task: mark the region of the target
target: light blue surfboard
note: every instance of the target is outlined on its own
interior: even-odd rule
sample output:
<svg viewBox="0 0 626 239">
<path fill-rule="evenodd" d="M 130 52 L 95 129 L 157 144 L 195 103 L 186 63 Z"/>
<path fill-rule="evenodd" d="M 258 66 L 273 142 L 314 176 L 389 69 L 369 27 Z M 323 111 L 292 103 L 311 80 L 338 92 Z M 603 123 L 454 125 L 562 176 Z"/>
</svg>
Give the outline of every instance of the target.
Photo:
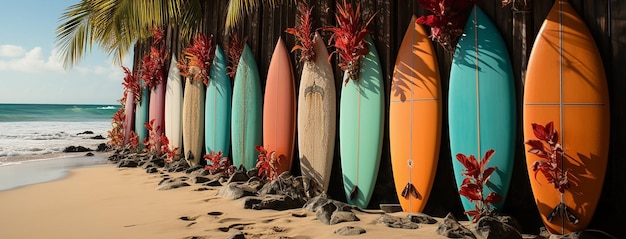
<svg viewBox="0 0 626 239">
<path fill-rule="evenodd" d="M 495 153 L 486 167 L 494 166 L 498 168 L 492 175 L 487 186 L 482 193 L 486 196 L 493 190 L 504 198 L 495 205 L 496 209 L 502 209 L 509 187 L 514 160 L 516 129 L 516 114 L 514 81 L 512 67 L 507 49 L 496 27 L 479 7 L 475 6 L 464 29 L 464 32 L 457 45 L 451 67 L 449 89 L 449 120 L 450 146 L 457 188 L 460 189 L 463 179 L 464 166 L 456 158 L 457 153 L 461 153 L 467 156 L 473 155 L 480 161 L 487 150 L 494 149 Z M 475 204 L 461 195 L 462 204 L 466 211 L 475 210 Z"/>
<path fill-rule="evenodd" d="M 148 137 L 148 132 L 144 125 L 144 123 L 148 122 L 148 113 L 149 113 L 148 109 L 150 97 L 150 90 L 146 87 L 144 87 L 144 80 L 140 80 L 141 94 L 141 98 L 140 103 L 136 104 L 135 115 L 135 132 L 138 136 L 139 140 L 139 146 L 138 144 L 139 149 L 143 149 L 144 147 L 143 143 L 144 139 Z"/>
<path fill-rule="evenodd" d="M 227 74 L 227 63 L 226 56 L 221 47 L 217 44 L 215 52 L 215 57 L 211 68 L 209 85 L 207 86 L 205 108 L 205 148 L 207 154 L 221 151 L 224 157 L 229 157 L 230 135 L 231 111 L 231 100 L 232 92 L 231 81 Z"/>
<path fill-rule="evenodd" d="M 232 158 L 234 166 L 239 168 L 241 164 L 248 170 L 252 168 L 256 165 L 258 153 L 254 147 L 262 145 L 262 104 L 263 102 L 259 72 L 251 49 L 246 44 L 239 61 L 234 82 L 232 100 L 231 130 L 232 136 Z"/>
</svg>

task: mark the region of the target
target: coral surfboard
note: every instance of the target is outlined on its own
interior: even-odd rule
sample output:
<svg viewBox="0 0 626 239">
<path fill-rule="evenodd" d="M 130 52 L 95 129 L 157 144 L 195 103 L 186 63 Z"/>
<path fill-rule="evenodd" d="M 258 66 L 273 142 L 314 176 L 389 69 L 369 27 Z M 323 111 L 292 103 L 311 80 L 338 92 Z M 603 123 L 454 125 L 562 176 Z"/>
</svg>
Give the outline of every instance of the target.
<svg viewBox="0 0 626 239">
<path fill-rule="evenodd" d="M 255 167 L 258 154 L 255 147 L 261 145 L 262 141 L 262 106 L 263 102 L 259 72 L 251 49 L 246 44 L 238 64 L 233 87 L 231 123 L 232 157 L 233 163 L 236 167 L 244 166 L 247 170 Z"/>
<path fill-rule="evenodd" d="M 415 22 L 417 17 L 413 16 L 407 29 L 398 53 L 393 74 L 390 98 L 389 121 L 389 134 L 392 169 L 398 198 L 404 212 L 414 213 L 421 212 L 424 208 L 429 197 L 434 180 L 439 156 L 442 115 L 441 85 L 437 60 L 434 48 L 424 28 Z"/>
<path fill-rule="evenodd" d="M 297 114 L 298 119 L 297 123 L 299 156 L 302 175 L 315 179 L 326 192 L 328 190 L 334 154 L 336 123 L 336 93 L 333 69 L 327 59 L 329 55 L 323 40 L 317 31 L 313 39 L 314 45 L 315 61 L 304 62 L 300 83 Z"/>
<path fill-rule="evenodd" d="M 221 47 L 217 44 L 215 52 L 215 57 L 211 69 L 209 85 L 207 86 L 205 108 L 205 149 L 207 154 L 214 152 L 216 153 L 221 151 L 226 158 L 229 154 L 230 137 L 231 96 L 232 92 L 231 81 L 227 74 L 227 63 L 226 56 Z"/>
<path fill-rule="evenodd" d="M 165 89 L 165 79 L 156 85 L 151 88 L 150 91 L 149 114 L 149 121 L 154 120 L 153 128 L 156 134 L 157 139 L 157 144 L 156 146 L 158 151 L 160 152 L 160 141 L 158 141 L 158 137 L 164 133 L 164 123 Z"/>
<path fill-rule="evenodd" d="M 450 73 L 449 94 L 449 121 L 450 147 L 452 155 L 454 174 L 458 189 L 460 189 L 464 179 L 465 168 L 456 158 L 456 154 L 473 155 L 479 160 L 491 149 L 496 150 L 486 167 L 497 167 L 496 171 L 492 173 L 486 186 L 483 190 L 484 197 L 492 192 L 502 196 L 502 200 L 494 205 L 497 210 L 502 209 L 509 187 L 514 161 L 516 130 L 516 107 L 513 72 L 507 49 L 496 27 L 478 6 L 474 6 L 455 51 Z M 465 197 L 461 195 L 461 201 L 466 211 L 475 210 L 476 205 Z"/>
<path fill-rule="evenodd" d="M 279 38 L 271 59 L 268 71 L 263 104 L 263 144 L 265 149 L 269 151 L 274 151 L 276 157 L 279 161 L 277 172 L 279 174 L 286 171 L 290 171 L 293 157 L 294 150 L 296 123 L 296 107 L 295 84 L 288 50 L 282 38 Z"/>
<path fill-rule="evenodd" d="M 570 187 L 561 194 L 540 171 L 535 177 L 532 165 L 542 159 L 531 152 L 526 152 L 526 160 L 529 172 L 531 186 L 538 209 L 545 225 L 551 233 L 564 234 L 585 229 L 591 221 L 600 197 L 607 164 L 610 127 L 608 90 L 605 73 L 600 55 L 593 38 L 585 24 L 567 1 L 559 0 L 553 6 L 542 26 L 536 39 L 529 60 L 524 93 L 523 124 L 525 141 L 536 139 L 531 124 L 536 123 L 543 126 L 552 121 L 557 134 L 557 139 L 563 150 L 563 157 L 558 160 L 562 172 L 566 172 Z M 564 206 L 567 210 L 553 210 L 560 205 Z M 528 151 L 531 146 L 525 146 Z"/>
<path fill-rule="evenodd" d="M 144 82 L 143 78 L 140 82 L 141 92 L 140 98 L 138 102 L 135 106 L 135 131 L 139 139 L 139 143 L 138 147 L 141 149 L 145 148 L 143 144 L 144 140 L 148 135 L 147 129 L 145 127 L 145 123 L 148 122 L 149 111 L 150 91 L 147 87 L 144 86 Z"/>
<path fill-rule="evenodd" d="M 348 202 L 361 208 L 367 208 L 373 192 L 377 177 L 379 167 L 382 148 L 384 113 L 384 90 L 381 66 L 377 51 L 372 39 L 368 36 L 367 41 L 369 48 L 369 53 L 362 58 L 358 79 L 350 81 L 342 86 L 340 104 L 339 131 L 341 163 L 344 185 L 344 189 Z M 344 73 L 344 80 L 348 77 L 348 73 Z"/>
<path fill-rule="evenodd" d="M 183 133 L 183 143 L 185 159 L 186 159 L 193 165 L 200 165 L 204 159 L 202 154 L 204 143 L 203 144 L 204 134 L 204 122 L 205 85 L 201 79 L 194 79 L 191 77 L 187 77 L 184 91 L 182 123 Z"/>
<path fill-rule="evenodd" d="M 165 134 L 169 141 L 170 150 L 177 148 L 176 154 L 180 155 L 182 148 L 182 113 L 183 93 L 182 82 L 179 70 L 176 64 L 176 57 L 172 56 L 166 84 L 165 101 Z"/>
<path fill-rule="evenodd" d="M 135 102 L 135 96 L 132 91 L 130 89 L 125 92 L 126 96 L 125 107 L 124 111 L 125 113 L 125 117 L 123 122 L 124 134 L 124 144 L 128 143 L 130 139 L 130 133 L 133 129 L 133 121 L 135 113 L 134 111 L 135 105 L 134 100 Z"/>
</svg>

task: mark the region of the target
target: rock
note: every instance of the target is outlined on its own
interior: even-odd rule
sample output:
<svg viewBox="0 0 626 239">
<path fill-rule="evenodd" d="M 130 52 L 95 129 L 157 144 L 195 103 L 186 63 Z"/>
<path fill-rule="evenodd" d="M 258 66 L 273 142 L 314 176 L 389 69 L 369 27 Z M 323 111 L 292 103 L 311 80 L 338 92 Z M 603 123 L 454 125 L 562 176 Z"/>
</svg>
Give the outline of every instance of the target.
<svg viewBox="0 0 626 239">
<path fill-rule="evenodd" d="M 258 177 L 258 170 L 255 166 L 255 168 L 253 168 L 247 171 L 247 174 L 249 178 L 256 177 Z"/>
<path fill-rule="evenodd" d="M 191 183 L 196 184 L 201 184 L 211 181 L 209 178 L 200 176 L 196 176 L 191 178 Z"/>
<path fill-rule="evenodd" d="M 151 167 L 147 169 L 146 172 L 146 173 L 150 174 L 157 173 L 159 172 L 157 168 Z"/>
<path fill-rule="evenodd" d="M 324 204 L 317 207 L 314 211 L 316 214 L 316 216 L 319 221 L 328 225 L 330 225 L 330 220 L 332 216 L 333 212 L 337 210 L 337 206 L 333 203 L 328 203 L 328 201 Z"/>
<path fill-rule="evenodd" d="M 398 212 L 402 211 L 402 208 L 400 204 L 379 204 L 380 209 L 384 212 L 387 213 L 391 213 Z"/>
<path fill-rule="evenodd" d="M 102 140 L 107 139 L 101 135 L 96 135 L 98 136 L 90 137 L 90 139 L 98 140 Z"/>
<path fill-rule="evenodd" d="M 237 232 L 228 237 L 227 239 L 244 239 L 246 238 L 244 233 L 240 231 Z"/>
<path fill-rule="evenodd" d="M 573 232 L 573 233 L 562 235 L 556 235 L 554 234 L 550 235 L 549 239 L 615 239 L 618 237 L 615 237 L 605 232 L 598 230 L 585 230 L 583 231 Z"/>
<path fill-rule="evenodd" d="M 180 159 L 168 164 L 165 164 L 164 166 L 165 170 L 169 172 L 180 172 L 184 171 L 189 168 L 189 165 L 185 159 Z"/>
<path fill-rule="evenodd" d="M 257 203 L 252 203 L 250 208 L 258 210 L 267 209 L 280 210 L 278 211 L 293 209 L 300 208 L 304 205 L 304 201 L 300 199 L 295 199 L 288 196 L 282 195 L 268 195 L 260 199 Z"/>
<path fill-rule="evenodd" d="M 349 211 L 340 211 L 336 210 L 331 216 L 330 222 L 329 220 L 330 225 L 333 225 L 344 222 L 361 221 L 360 220 L 353 212 Z"/>
<path fill-rule="evenodd" d="M 165 180 L 165 179 L 160 182 L 157 188 L 157 190 L 169 190 L 182 187 L 191 186 L 186 180 L 188 180 L 188 178 L 183 176 L 178 178 Z"/>
<path fill-rule="evenodd" d="M 205 186 L 211 186 L 215 187 L 218 186 L 222 186 L 222 185 L 219 180 L 220 179 L 214 179 L 202 185 Z"/>
<path fill-rule="evenodd" d="M 251 209 L 256 205 L 260 204 L 262 200 L 259 198 L 249 198 L 245 200 L 244 205 L 244 209 Z"/>
<path fill-rule="evenodd" d="M 407 219 L 411 220 L 413 222 L 421 224 L 434 224 L 438 221 L 437 220 L 429 215 L 422 213 L 415 213 L 417 214 L 413 214 L 407 215 Z"/>
<path fill-rule="evenodd" d="M 249 179 L 248 175 L 243 171 L 236 171 L 236 172 L 232 174 L 230 178 L 228 179 L 227 183 L 238 182 L 247 182 Z"/>
<path fill-rule="evenodd" d="M 102 143 L 97 146 L 97 150 L 95 151 L 99 152 L 103 152 L 108 150 L 108 148 L 106 144 L 107 143 Z"/>
<path fill-rule="evenodd" d="M 509 225 L 502 222 L 496 218 L 488 216 L 485 216 L 480 218 L 476 224 L 476 229 L 477 235 L 479 235 L 486 239 L 507 238 L 516 239 L 520 239 L 522 238 L 520 234 L 516 229 Z"/>
<path fill-rule="evenodd" d="M 92 131 L 85 131 L 81 133 L 76 134 L 78 135 L 89 134 L 94 134 L 94 132 Z"/>
<path fill-rule="evenodd" d="M 460 224 L 457 220 L 452 214 L 453 213 L 449 213 L 440 223 L 437 229 L 437 234 L 450 238 L 476 239 L 475 235 L 473 235 L 471 231 L 465 227 Z"/>
<path fill-rule="evenodd" d="M 523 231 L 521 226 L 518 221 L 514 218 L 510 216 L 504 215 L 499 215 L 494 217 L 501 222 L 506 224 L 512 227 L 519 232 L 521 232 Z"/>
<path fill-rule="evenodd" d="M 231 183 L 223 187 L 219 190 L 217 195 L 223 197 L 231 199 L 238 199 L 245 196 L 253 196 L 254 194 L 250 192 L 246 191 L 241 188 L 237 186 L 237 183 Z"/>
<path fill-rule="evenodd" d="M 119 162 L 117 166 L 119 168 L 134 168 L 138 167 L 138 160 L 126 158 L 125 159 L 119 160 Z"/>
<path fill-rule="evenodd" d="M 321 190 L 317 190 L 317 186 L 311 184 L 312 180 L 310 178 L 301 176 L 295 177 L 290 175 L 289 172 L 283 172 L 277 179 L 270 182 L 264 185 L 258 192 L 259 196 L 270 195 L 285 195 L 297 199 L 306 201 L 312 197 L 316 196 L 321 194 Z"/>
<path fill-rule="evenodd" d="M 84 156 L 94 156 L 94 154 L 90 152 L 89 152 Z"/>
<path fill-rule="evenodd" d="M 203 170 L 204 172 L 204 166 L 200 165 L 197 165 L 185 170 L 186 175 L 187 174 L 190 174 L 196 171 Z"/>
<path fill-rule="evenodd" d="M 348 226 L 341 228 L 334 231 L 334 234 L 346 236 L 358 235 L 366 233 L 366 230 L 360 227 Z"/>
<path fill-rule="evenodd" d="M 85 152 L 94 151 L 90 149 L 82 146 L 68 146 L 62 151 L 66 153 L 71 152 Z"/>
<path fill-rule="evenodd" d="M 165 160 L 163 158 L 157 157 L 153 157 L 148 159 L 148 163 L 152 163 L 154 166 L 155 167 L 161 168 L 165 167 Z"/>
<path fill-rule="evenodd" d="M 402 218 L 393 216 L 386 214 L 382 214 L 377 221 L 379 223 L 385 224 L 387 226 L 392 228 L 411 229 L 415 229 L 419 228 L 418 224 L 414 222 L 407 218 Z"/>
</svg>

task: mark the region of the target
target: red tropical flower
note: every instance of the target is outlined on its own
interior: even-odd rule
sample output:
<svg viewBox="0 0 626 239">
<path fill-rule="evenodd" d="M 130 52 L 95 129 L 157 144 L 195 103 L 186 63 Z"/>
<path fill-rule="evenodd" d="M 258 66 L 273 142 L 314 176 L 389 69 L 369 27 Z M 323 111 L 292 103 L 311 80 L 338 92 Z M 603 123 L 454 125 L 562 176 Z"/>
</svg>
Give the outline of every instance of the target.
<svg viewBox="0 0 626 239">
<path fill-rule="evenodd" d="M 223 157 L 222 151 L 216 152 L 212 152 L 204 156 L 204 157 L 207 162 L 205 169 L 209 171 L 210 174 L 223 173 L 224 177 L 229 177 L 235 172 L 236 168 L 232 163 L 227 157 Z"/>
<path fill-rule="evenodd" d="M 202 79 L 204 84 L 208 85 L 211 66 L 215 55 L 215 47 L 213 43 L 213 35 L 211 35 L 207 38 L 204 34 L 198 34 L 191 45 L 183 51 L 183 55 L 177 64 L 183 77 L 190 77 L 194 80 Z"/>
<path fill-rule="evenodd" d="M 465 167 L 464 173 L 461 175 L 465 177 L 459 191 L 460 195 L 464 196 L 471 201 L 475 203 L 475 209 L 464 212 L 466 215 L 472 218 L 473 222 L 477 222 L 482 216 L 494 214 L 494 211 L 490 205 L 496 204 L 503 200 L 501 196 L 492 191 L 484 198 L 483 191 L 487 184 L 492 173 L 496 171 L 498 167 L 492 167 L 486 168 L 486 166 L 496 150 L 489 149 L 479 163 L 473 155 L 467 156 L 460 153 L 456 155 L 457 160 Z"/>
<path fill-rule="evenodd" d="M 256 166 L 258 170 L 258 175 L 263 179 L 268 180 L 272 180 L 276 179 L 279 175 L 278 174 L 278 167 L 280 164 L 280 158 L 276 157 L 276 151 L 270 151 L 266 150 L 263 146 L 256 146 L 256 150 L 259 152 L 258 159 Z"/>
<path fill-rule="evenodd" d="M 300 62 L 311 61 L 315 59 L 315 56 L 313 44 L 312 23 L 312 16 L 311 18 L 312 7 L 310 7 L 304 3 L 301 3 L 298 8 L 299 12 L 298 17 L 299 21 L 299 25 L 292 28 L 288 28 L 284 31 L 295 36 L 296 40 L 300 45 L 295 45 L 291 51 L 300 50 Z"/>
<path fill-rule="evenodd" d="M 422 6 L 425 10 L 430 11 L 433 15 L 422 16 L 417 19 L 418 24 L 428 25 L 431 29 L 431 39 L 437 42 L 445 49 L 451 51 L 453 50 L 459 36 L 463 33 L 463 28 L 469 15 L 469 11 L 476 2 L 476 0 L 417 0 L 418 4 Z"/>
<path fill-rule="evenodd" d="M 564 172 L 561 167 L 563 155 L 563 150 L 561 146 L 558 142 L 558 134 L 552 122 L 548 122 L 545 126 L 534 123 L 532 123 L 533 132 L 537 140 L 529 140 L 524 143 L 530 146 L 528 152 L 536 155 L 542 159 L 535 162 L 530 166 L 535 173 L 535 179 L 540 171 L 549 183 L 554 185 L 555 189 L 562 193 L 570 187 L 567 170 Z"/>
<path fill-rule="evenodd" d="M 233 34 L 231 37 L 230 41 L 227 46 L 229 66 L 227 66 L 228 72 L 229 77 L 234 78 L 236 73 L 239 61 L 243 52 L 243 50 L 245 46 L 246 38 L 242 40 L 240 40 L 237 34 Z"/>
</svg>

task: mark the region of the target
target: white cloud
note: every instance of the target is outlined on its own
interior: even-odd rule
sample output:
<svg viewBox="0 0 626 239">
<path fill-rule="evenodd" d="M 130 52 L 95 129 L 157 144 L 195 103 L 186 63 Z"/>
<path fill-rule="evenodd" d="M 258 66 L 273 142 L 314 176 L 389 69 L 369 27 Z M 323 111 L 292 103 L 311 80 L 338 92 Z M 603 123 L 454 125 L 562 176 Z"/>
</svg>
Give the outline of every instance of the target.
<svg viewBox="0 0 626 239">
<path fill-rule="evenodd" d="M 65 71 L 56 51 L 57 50 L 52 50 L 50 54 L 46 57 L 43 53 L 41 47 L 35 47 L 29 51 L 22 54 L 18 54 L 21 47 L 17 46 L 6 47 L 8 48 L 6 52 L 14 56 L 7 60 L 0 60 L 0 70 L 9 70 L 30 73 L 52 72 L 61 73 Z"/>
<path fill-rule="evenodd" d="M 18 57 L 24 55 L 25 52 L 23 48 L 22 47 L 8 44 L 4 45 L 0 45 L 0 57 Z"/>
</svg>

